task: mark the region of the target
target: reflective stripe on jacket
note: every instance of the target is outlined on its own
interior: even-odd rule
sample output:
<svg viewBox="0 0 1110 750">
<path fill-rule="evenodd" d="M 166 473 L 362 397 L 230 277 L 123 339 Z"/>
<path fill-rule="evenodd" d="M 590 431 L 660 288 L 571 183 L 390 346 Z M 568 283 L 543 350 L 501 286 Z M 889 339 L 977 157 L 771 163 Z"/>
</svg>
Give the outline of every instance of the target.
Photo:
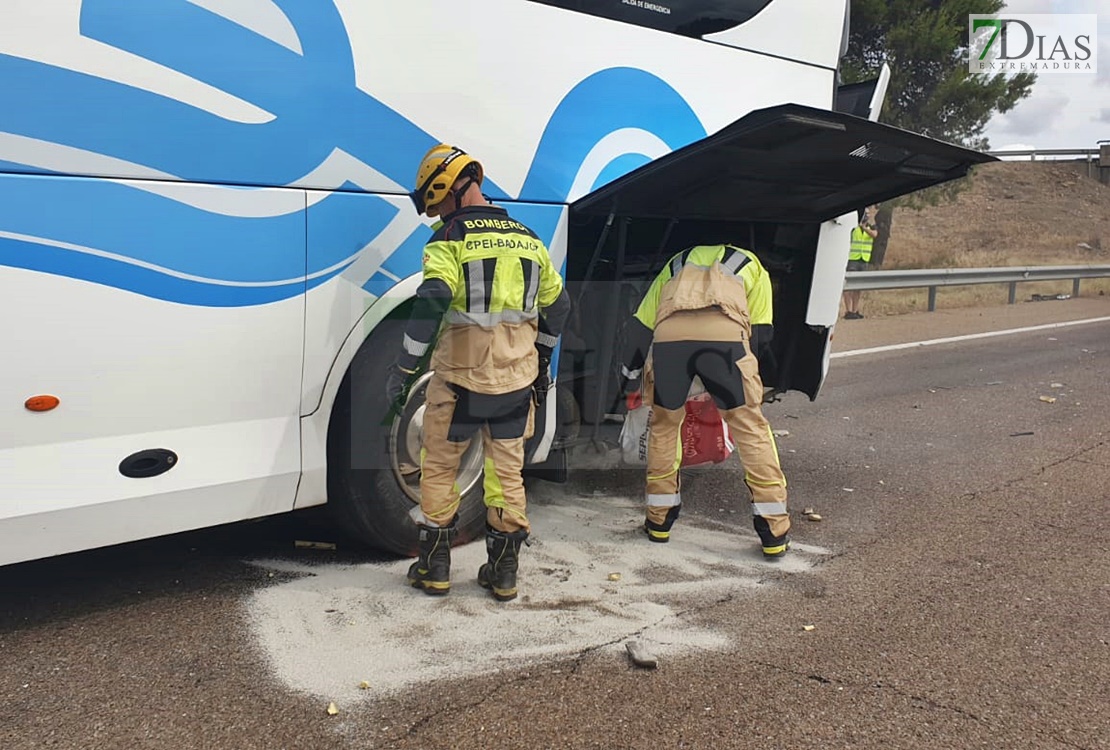
<svg viewBox="0 0 1110 750">
<path fill-rule="evenodd" d="M 856 260 L 870 263 L 873 244 L 873 239 L 864 229 L 857 225 L 852 229 L 849 260 Z"/>
</svg>

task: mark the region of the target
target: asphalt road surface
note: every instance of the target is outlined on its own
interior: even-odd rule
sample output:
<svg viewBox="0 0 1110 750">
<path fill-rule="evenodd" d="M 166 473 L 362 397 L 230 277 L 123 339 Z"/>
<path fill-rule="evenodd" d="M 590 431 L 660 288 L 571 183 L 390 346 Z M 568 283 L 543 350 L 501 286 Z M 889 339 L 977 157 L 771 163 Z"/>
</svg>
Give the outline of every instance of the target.
<svg viewBox="0 0 1110 750">
<path fill-rule="evenodd" d="M 756 586 L 694 596 L 675 618 L 719 637 L 726 646 L 701 645 L 663 658 L 656 670 L 637 669 L 612 648 L 588 648 L 551 660 L 503 655 L 497 672 L 471 678 L 437 679 L 397 693 L 344 702 L 338 716 L 326 714 L 327 698 L 282 679 L 273 653 L 260 645 L 246 602 L 304 578 L 306 569 L 366 565 L 355 552 L 294 550 L 292 540 L 329 538 L 313 514 L 242 524 L 0 569 L 0 747 L 13 748 L 1027 748 L 1041 750 L 1110 748 L 1110 323 L 1104 322 L 834 360 L 822 397 L 812 403 L 795 393 L 768 409 L 790 485 L 796 543 L 828 552 L 806 569 L 763 567 Z M 734 463 L 684 477 L 684 513 L 659 559 L 707 534 L 735 527 L 737 556 L 753 543 L 738 466 Z M 837 351 L 982 329 L 982 313 L 951 314 L 943 331 L 927 332 L 928 323 L 855 320 L 837 333 Z M 639 491 L 637 474 L 581 470 L 564 489 L 568 496 Z M 1033 325 L 1065 308 L 999 311 L 990 326 Z M 449 664 L 455 654 L 428 642 L 432 658 Z M 521 589 L 541 574 L 525 560 Z M 800 517 L 805 506 L 824 516 L 819 524 Z M 480 637 L 495 643 L 504 636 L 492 627 Z"/>
</svg>

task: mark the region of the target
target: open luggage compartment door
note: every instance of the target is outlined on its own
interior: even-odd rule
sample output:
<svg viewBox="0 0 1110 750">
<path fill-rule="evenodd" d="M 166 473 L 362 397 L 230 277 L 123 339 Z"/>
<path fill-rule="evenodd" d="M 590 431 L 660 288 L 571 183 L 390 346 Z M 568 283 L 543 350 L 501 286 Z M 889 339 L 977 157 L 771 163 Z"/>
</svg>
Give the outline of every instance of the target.
<svg viewBox="0 0 1110 750">
<path fill-rule="evenodd" d="M 572 212 L 582 215 L 615 215 L 638 218 L 817 223 L 861 208 L 964 176 L 972 165 L 995 160 L 991 156 L 841 112 L 828 111 L 795 104 L 786 104 L 753 112 L 708 137 L 654 160 L 570 204 Z"/>
<path fill-rule="evenodd" d="M 797 390 L 814 399 L 824 378 L 830 325 L 808 322 L 811 293 L 819 287 L 824 306 L 838 302 L 849 244 L 819 240 L 823 227 L 861 208 L 964 176 L 973 165 L 996 160 L 991 156 L 872 121 L 885 84 L 881 77 L 844 94 L 843 105 L 866 116 L 790 104 L 755 111 L 712 135 L 659 158 L 571 203 L 569 252 L 578 267 L 568 269 L 568 281 L 580 285 L 576 298 L 584 324 L 576 360 L 584 408 L 598 422 L 613 405 L 616 380 L 612 365 L 620 347 L 619 335 L 638 294 L 671 254 L 694 244 L 736 243 L 758 254 L 771 274 L 774 291 L 774 359 L 763 382 L 777 391 Z"/>
</svg>

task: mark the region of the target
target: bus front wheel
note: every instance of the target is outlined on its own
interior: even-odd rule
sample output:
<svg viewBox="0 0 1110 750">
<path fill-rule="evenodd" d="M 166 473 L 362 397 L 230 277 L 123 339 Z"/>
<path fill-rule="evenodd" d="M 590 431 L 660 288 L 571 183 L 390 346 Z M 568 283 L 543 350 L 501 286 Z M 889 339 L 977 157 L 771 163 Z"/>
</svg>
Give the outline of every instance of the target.
<svg viewBox="0 0 1110 750">
<path fill-rule="evenodd" d="M 403 307 L 400 313 L 383 321 L 362 344 L 339 387 L 328 430 L 328 505 L 342 532 L 373 549 L 407 557 L 417 554 L 416 518 L 420 518 L 420 454 L 424 409 L 424 395 L 430 372 L 417 379 L 399 416 L 391 414 L 385 392 L 387 374 L 396 352 L 400 350 L 407 312 Z M 464 543 L 483 533 L 486 510 L 482 501 L 482 452 L 480 440 L 474 440 L 462 458 L 457 481 L 462 497 L 459 510 L 457 543 Z"/>
</svg>

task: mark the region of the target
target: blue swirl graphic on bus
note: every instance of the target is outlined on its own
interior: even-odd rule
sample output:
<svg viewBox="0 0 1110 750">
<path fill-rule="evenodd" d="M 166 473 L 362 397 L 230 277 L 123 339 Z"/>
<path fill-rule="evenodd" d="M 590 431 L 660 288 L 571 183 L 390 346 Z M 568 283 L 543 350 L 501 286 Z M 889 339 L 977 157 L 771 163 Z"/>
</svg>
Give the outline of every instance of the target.
<svg viewBox="0 0 1110 750">
<path fill-rule="evenodd" d="M 20 190 L 8 192 L 0 203 L 0 227 L 18 247 L 7 247 L 0 237 L 0 263 L 105 284 L 171 301 L 212 306 L 241 306 L 276 301 L 297 295 L 334 277 L 352 263 L 354 255 L 396 215 L 399 209 L 379 198 L 361 195 L 358 207 L 328 199 L 302 210 L 257 219 L 211 213 L 125 183 L 77 178 L 37 179 L 32 177 L 20 181 Z M 306 226 L 313 226 L 314 269 L 305 268 Z M 35 247 L 31 238 L 48 238 Z M 343 192 L 335 197 L 356 198 Z M 84 275 L 94 269 L 95 278 Z"/>
<path fill-rule="evenodd" d="M 602 138 L 621 129 L 630 128 L 649 131 L 673 150 L 706 136 L 706 132 L 693 110 L 671 86 L 652 74 L 634 68 L 610 68 L 587 77 L 564 97 L 556 109 L 543 135 L 522 193 L 532 200 L 562 201 L 566 199 L 581 165 L 591 150 Z M 618 156 L 610 166 L 619 161 L 627 171 L 646 162 L 630 155 L 633 159 L 625 160 Z M 614 179 L 624 174 L 611 171 L 604 176 Z"/>
<path fill-rule="evenodd" d="M 254 105 L 275 116 L 267 123 L 234 122 L 165 96 L 93 76 L 17 58 L 5 58 L 0 69 L 0 101 L 5 102 L 0 129 L 127 160 L 188 180 L 232 184 L 287 185 L 311 172 L 337 148 L 346 151 L 403 186 L 412 178 L 414 160 L 437 140 L 357 88 L 350 41 L 337 9 L 330 3 L 317 0 L 274 0 L 297 31 L 303 55 L 185 0 L 84 0 L 81 11 L 81 35 L 166 67 Z"/>
<path fill-rule="evenodd" d="M 401 188 L 411 179 L 415 162 L 438 139 L 357 87 L 350 38 L 335 5 L 319 0 L 272 0 L 296 33 L 300 53 L 186 0 L 84 0 L 80 12 L 81 35 L 177 72 L 271 115 L 242 123 L 164 95 L 77 71 L 0 53 L 0 132 L 117 159 L 176 180 L 223 185 L 222 190 L 273 189 L 298 184 L 341 150 Z M 276 215 L 242 216 L 208 210 L 139 184 L 99 179 L 27 177 L 0 194 L 0 264 L 90 281 L 173 302 L 210 306 L 253 306 L 294 297 L 343 273 L 398 215 L 398 204 L 348 182 L 315 203 Z M 519 196 L 511 196 L 489 179 L 484 189 L 494 199 L 565 203 L 581 165 L 599 141 L 624 127 L 648 131 L 673 150 L 706 134 L 696 115 L 674 89 L 653 74 L 630 68 L 610 68 L 587 77 L 563 98 L 546 127 Z M 354 280 L 377 295 L 394 279 L 419 270 L 420 246 L 430 230 L 420 226 L 398 245 L 371 279 Z M 646 155 L 616 153 L 594 183 L 608 182 L 647 160 Z M 560 212 L 522 207 L 541 236 L 550 243 Z M 0 171 L 49 174 L 44 167 L 0 162 Z"/>
</svg>

